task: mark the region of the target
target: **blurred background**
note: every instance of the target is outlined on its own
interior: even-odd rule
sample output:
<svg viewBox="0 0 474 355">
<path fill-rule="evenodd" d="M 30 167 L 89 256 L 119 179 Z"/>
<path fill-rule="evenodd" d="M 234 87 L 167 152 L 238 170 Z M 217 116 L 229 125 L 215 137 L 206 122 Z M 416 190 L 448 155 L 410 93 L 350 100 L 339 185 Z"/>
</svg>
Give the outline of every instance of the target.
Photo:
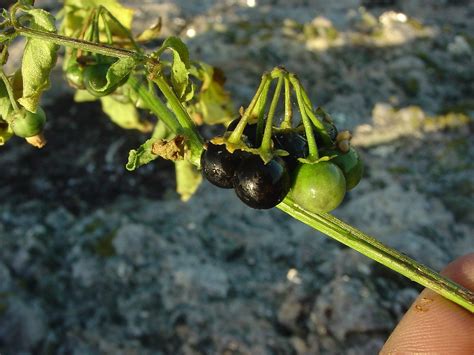
<svg viewBox="0 0 474 355">
<path fill-rule="evenodd" d="M 204 183 L 188 204 L 180 201 L 175 191 L 173 166 L 160 160 L 129 174 L 124 167 L 129 152 L 147 138 L 142 134 L 118 128 L 105 117 L 98 103 L 75 104 L 58 65 L 53 86 L 42 100 L 49 119 L 45 132 L 50 143 L 40 151 L 15 138 L 0 150 L 0 354 L 376 354 L 420 289 L 415 284 L 277 211 L 256 211 L 243 206 L 233 193 Z M 263 72 L 279 64 L 299 75 L 314 102 L 332 114 L 338 126 L 353 131 L 353 144 L 360 150 L 366 166 L 364 179 L 334 214 L 369 234 L 437 270 L 451 260 L 474 249 L 474 162 L 473 124 L 474 98 L 474 1 L 464 0 L 339 0 L 244 0 L 166 1 L 123 1 L 136 10 L 136 33 L 163 17 L 163 35 L 180 35 L 189 46 L 191 56 L 222 68 L 227 77 L 226 85 L 238 107 L 249 103 Z M 54 12 L 60 7 L 57 1 L 37 0 L 36 4 Z M 20 46 L 10 51 L 14 59 L 22 51 Z"/>
</svg>

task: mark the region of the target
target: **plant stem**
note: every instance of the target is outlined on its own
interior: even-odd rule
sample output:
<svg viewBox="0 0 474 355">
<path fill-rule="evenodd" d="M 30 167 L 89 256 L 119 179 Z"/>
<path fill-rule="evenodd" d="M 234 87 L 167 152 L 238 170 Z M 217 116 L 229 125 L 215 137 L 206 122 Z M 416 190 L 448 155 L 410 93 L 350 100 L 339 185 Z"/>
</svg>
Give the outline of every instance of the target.
<svg viewBox="0 0 474 355">
<path fill-rule="evenodd" d="M 0 78 L 3 82 L 7 91 L 9 98 L 11 104 L 15 112 L 20 110 L 15 98 L 14 95 L 13 89 L 10 82 L 3 69 L 4 68 L 0 68 Z M 7 120 L 7 117 L 4 117 L 5 120 Z"/>
<path fill-rule="evenodd" d="M 313 213 L 296 204 L 291 199 L 287 198 L 277 206 L 280 209 L 296 219 L 320 231 L 351 248 L 418 283 L 423 286 L 428 288 L 463 307 L 474 314 L 474 292 L 467 289 L 446 278 L 429 268 L 419 263 L 405 255 L 395 250 L 384 245 L 372 237 L 341 221 L 335 217 L 327 213 Z"/>
<path fill-rule="evenodd" d="M 271 145 L 272 139 L 271 141 L 272 132 L 273 120 L 278 103 L 282 88 L 283 80 L 283 73 L 278 79 L 278 81 L 274 93 L 270 106 L 267 118 L 264 134 L 262 141 L 261 147 L 261 151 L 266 154 L 271 151 Z"/>
<path fill-rule="evenodd" d="M 168 127 L 173 133 L 178 134 L 182 133 L 181 127 L 176 119 L 170 111 L 158 96 L 152 94 L 145 85 L 140 82 L 136 77 L 130 76 L 128 83 L 139 96 L 143 101 L 148 109 L 167 125 Z"/>
<path fill-rule="evenodd" d="M 319 157 L 318 149 L 317 146 L 310 120 L 309 120 L 303 98 L 302 99 L 301 86 L 295 76 L 290 76 L 290 80 L 293 85 L 296 95 L 298 104 L 302 119 L 305 130 L 306 137 L 307 139 L 309 152 L 308 159 L 312 161 L 316 161 Z"/>
<path fill-rule="evenodd" d="M 51 42 L 56 44 L 74 48 L 87 52 L 92 52 L 108 56 L 120 58 L 132 58 L 138 61 L 144 61 L 148 58 L 143 54 L 134 51 L 102 44 L 87 41 L 64 36 L 54 33 L 27 28 L 19 25 L 16 29 L 18 33 L 26 37 L 40 39 Z"/>
<path fill-rule="evenodd" d="M 175 113 L 177 120 L 184 130 L 184 134 L 189 141 L 189 145 L 191 150 L 191 157 L 190 162 L 199 168 L 200 166 L 200 158 L 203 148 L 203 142 L 199 133 L 197 132 L 195 124 L 182 104 L 161 73 L 159 73 L 150 79 L 155 82 L 160 90 L 166 98 L 171 109 Z"/>
<path fill-rule="evenodd" d="M 263 138 L 263 134 L 265 126 L 265 111 L 267 103 L 269 89 L 270 87 L 271 81 L 267 81 L 264 88 L 258 101 L 257 108 L 256 107 L 258 119 L 257 123 L 256 146 L 262 145 L 261 144 Z"/>
<path fill-rule="evenodd" d="M 265 73 L 262 77 L 260 84 L 255 95 L 252 100 L 250 104 L 242 116 L 238 124 L 228 139 L 229 142 L 234 144 L 239 142 L 244 130 L 248 120 L 256 105 L 267 83 L 270 79 L 269 73 Z"/>
<path fill-rule="evenodd" d="M 321 137 L 323 141 L 324 145 L 328 146 L 332 145 L 332 142 L 330 137 L 326 129 L 320 120 L 318 120 L 318 119 L 313 111 L 313 107 L 311 102 L 303 86 L 301 84 L 300 86 L 301 92 L 306 109 L 306 112 Z"/>
<path fill-rule="evenodd" d="M 285 90 L 285 104 L 284 119 L 280 126 L 280 128 L 287 129 L 291 129 L 292 127 L 292 106 L 291 99 L 290 82 L 287 74 L 284 78 Z"/>
</svg>

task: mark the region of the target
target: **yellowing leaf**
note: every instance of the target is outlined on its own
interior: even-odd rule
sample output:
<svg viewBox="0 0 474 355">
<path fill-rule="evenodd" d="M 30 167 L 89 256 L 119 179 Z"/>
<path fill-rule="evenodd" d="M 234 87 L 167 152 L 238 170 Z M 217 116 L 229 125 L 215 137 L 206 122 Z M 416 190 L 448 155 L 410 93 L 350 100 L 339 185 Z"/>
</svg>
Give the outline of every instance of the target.
<svg viewBox="0 0 474 355">
<path fill-rule="evenodd" d="M 68 36 L 76 36 L 81 30 L 87 17 L 92 9 L 102 6 L 106 8 L 124 27 L 130 30 L 132 25 L 134 10 L 123 6 L 116 0 L 65 0 L 65 8 L 64 19 L 61 28 L 62 33 Z M 109 23 L 112 33 L 119 31 L 112 22 Z"/>
<path fill-rule="evenodd" d="M 98 98 L 89 93 L 87 90 L 76 90 L 74 97 L 74 101 L 79 103 L 84 102 L 92 102 L 98 100 Z"/>
<path fill-rule="evenodd" d="M 115 100 L 112 96 L 106 96 L 101 98 L 102 106 L 103 111 L 107 114 L 112 121 L 121 127 L 125 129 L 135 129 L 145 133 L 151 131 L 153 127 L 149 121 L 144 121 L 140 119 L 139 113 L 135 106 L 130 102 L 126 103 Z"/>
<path fill-rule="evenodd" d="M 140 42 L 146 42 L 151 41 L 157 39 L 161 31 L 162 26 L 162 22 L 160 17 L 156 24 L 154 24 L 137 36 L 136 40 Z"/>
<path fill-rule="evenodd" d="M 195 97 L 188 109 L 193 116 L 199 118 L 201 124 L 205 123 L 210 125 L 224 123 L 229 121 L 236 115 L 234 107 L 229 94 L 224 88 L 223 86 L 225 79 L 219 70 L 209 65 L 200 62 L 200 68 L 195 68 L 190 72 L 202 82 L 199 93 Z"/>
<path fill-rule="evenodd" d="M 23 80 L 23 96 L 17 101 L 29 111 L 36 112 L 42 92 L 50 87 L 49 75 L 56 63 L 58 46 L 47 41 L 32 38 L 28 38 L 23 55 L 21 69 Z M 31 21 L 30 28 L 50 32 L 56 32 L 55 21 L 54 17 L 47 12 L 41 9 L 30 9 L 24 11 L 31 16 Z"/>
<path fill-rule="evenodd" d="M 175 161 L 176 180 L 177 190 L 181 197 L 181 200 L 185 201 L 189 200 L 192 196 L 197 190 L 202 181 L 202 177 L 201 173 L 197 170 L 195 166 L 186 160 Z"/>
</svg>

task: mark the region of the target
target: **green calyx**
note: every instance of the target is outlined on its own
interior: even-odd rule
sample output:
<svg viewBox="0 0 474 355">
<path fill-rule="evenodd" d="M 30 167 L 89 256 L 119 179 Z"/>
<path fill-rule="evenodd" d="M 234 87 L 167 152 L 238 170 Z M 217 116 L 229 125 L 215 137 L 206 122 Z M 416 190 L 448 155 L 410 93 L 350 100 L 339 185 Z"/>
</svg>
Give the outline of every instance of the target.
<svg viewBox="0 0 474 355">
<path fill-rule="evenodd" d="M 46 121 L 46 116 L 44 111 L 38 106 L 36 113 L 30 112 L 23 108 L 17 111 L 14 111 L 8 119 L 11 128 L 14 134 L 19 137 L 26 138 L 36 136 L 42 132 Z"/>
</svg>

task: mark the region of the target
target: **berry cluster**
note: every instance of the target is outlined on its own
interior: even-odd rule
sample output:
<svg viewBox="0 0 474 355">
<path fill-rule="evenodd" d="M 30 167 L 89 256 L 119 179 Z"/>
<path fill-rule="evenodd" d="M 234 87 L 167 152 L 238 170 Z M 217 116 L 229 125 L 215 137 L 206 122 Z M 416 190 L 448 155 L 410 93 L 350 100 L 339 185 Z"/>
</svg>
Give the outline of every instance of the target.
<svg viewBox="0 0 474 355">
<path fill-rule="evenodd" d="M 249 107 L 241 118 L 230 123 L 223 137 L 216 137 L 208 143 L 201 157 L 202 174 L 213 184 L 223 188 L 234 188 L 237 195 L 244 203 L 253 208 L 266 209 L 274 207 L 287 197 L 313 213 L 327 212 L 337 207 L 342 201 L 346 192 L 358 184 L 362 176 L 362 163 L 356 150 L 350 146 L 350 135 L 348 131 L 339 132 L 329 116 L 321 109 L 314 111 L 298 80 L 293 76 L 279 67 L 276 76 L 278 81 L 269 111 L 265 113 L 266 97 L 270 84 L 264 81 Z M 283 82 L 285 82 L 285 118 L 275 126 L 274 116 Z M 293 86 L 298 100 L 298 107 L 301 114 L 301 122 L 294 126 L 289 89 L 291 82 Z M 251 115 L 253 120 L 249 123 Z"/>
</svg>

